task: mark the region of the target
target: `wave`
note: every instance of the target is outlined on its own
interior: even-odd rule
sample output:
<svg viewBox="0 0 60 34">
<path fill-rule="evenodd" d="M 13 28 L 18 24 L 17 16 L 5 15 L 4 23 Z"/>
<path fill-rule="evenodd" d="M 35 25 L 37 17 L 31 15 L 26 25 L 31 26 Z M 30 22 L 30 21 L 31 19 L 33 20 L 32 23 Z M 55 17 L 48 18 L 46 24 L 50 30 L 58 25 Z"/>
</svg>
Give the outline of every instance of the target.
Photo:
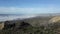
<svg viewBox="0 0 60 34">
<path fill-rule="evenodd" d="M 21 19 L 19 20 L 29 18 L 36 17 L 36 15 L 24 15 L 18 16 L 20 15 L 16 16 L 14 15 L 10 15 L 8 16 L 0 16 L 0 21 L 5 21 L 10 20 L 14 20 Z"/>
</svg>

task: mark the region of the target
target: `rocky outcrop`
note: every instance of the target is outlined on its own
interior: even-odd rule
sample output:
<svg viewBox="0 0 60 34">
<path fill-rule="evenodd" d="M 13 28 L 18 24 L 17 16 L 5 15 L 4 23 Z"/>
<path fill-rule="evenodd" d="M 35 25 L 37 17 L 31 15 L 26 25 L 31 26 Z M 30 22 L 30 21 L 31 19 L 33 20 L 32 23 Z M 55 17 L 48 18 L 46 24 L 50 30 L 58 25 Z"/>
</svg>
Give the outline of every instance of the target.
<svg viewBox="0 0 60 34">
<path fill-rule="evenodd" d="M 15 29 L 22 29 L 28 27 L 33 25 L 31 25 L 29 23 L 22 21 L 19 22 L 19 20 L 17 24 L 16 22 L 16 26 Z"/>
<path fill-rule="evenodd" d="M 4 29 L 3 27 L 4 31 L 6 29 L 13 29 L 14 30 L 26 28 L 26 27 L 31 26 L 29 23 L 22 21 L 18 21 L 15 23 L 14 23 L 10 21 L 5 21 L 4 24 Z"/>
<path fill-rule="evenodd" d="M 19 28 L 20 29 L 25 28 L 29 26 L 32 26 L 28 23 L 23 21 L 22 23 L 21 21 L 21 24 Z"/>
<path fill-rule="evenodd" d="M 4 24 L 4 29 L 14 28 L 15 27 L 15 23 L 13 23 L 9 21 L 5 21 Z"/>
</svg>

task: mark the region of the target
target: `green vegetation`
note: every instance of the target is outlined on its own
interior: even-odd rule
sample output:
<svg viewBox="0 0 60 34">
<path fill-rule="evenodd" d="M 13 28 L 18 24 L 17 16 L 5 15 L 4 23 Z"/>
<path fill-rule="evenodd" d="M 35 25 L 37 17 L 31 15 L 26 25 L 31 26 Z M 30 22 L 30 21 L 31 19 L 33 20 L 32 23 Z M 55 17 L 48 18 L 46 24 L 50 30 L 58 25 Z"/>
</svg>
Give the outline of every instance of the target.
<svg viewBox="0 0 60 34">
<path fill-rule="evenodd" d="M 52 28 L 51 27 L 49 28 L 43 26 L 37 27 L 28 26 L 28 27 L 20 29 L 14 30 L 10 29 L 2 30 L 1 29 L 0 34 L 55 34 L 55 30 Z"/>
<path fill-rule="evenodd" d="M 0 30 L 0 34 L 58 34 L 58 30 L 60 29 L 60 23 L 58 22 L 59 23 L 49 24 L 46 23 L 48 23 L 48 20 L 52 18 L 48 17 L 50 18 L 45 17 L 47 18 L 42 17 L 44 18 L 39 17 L 41 18 L 37 18 L 27 19 L 23 20 L 23 22 L 30 24 L 29 26 L 28 24 L 26 28 L 24 24 L 24 26 L 21 26 L 22 21 L 18 20 L 16 21 L 11 21 L 9 22 L 14 23 L 15 22 L 16 26 L 19 26 L 20 28 L 17 27 L 13 28 L 14 27 L 11 28 Z M 45 24 L 46 24 L 48 25 L 46 26 L 44 25 Z M 43 23 L 43 25 L 41 25 L 42 23 Z M 39 27 L 36 27 L 37 26 Z M 60 34 L 60 33 L 59 32 L 59 34 Z"/>
</svg>

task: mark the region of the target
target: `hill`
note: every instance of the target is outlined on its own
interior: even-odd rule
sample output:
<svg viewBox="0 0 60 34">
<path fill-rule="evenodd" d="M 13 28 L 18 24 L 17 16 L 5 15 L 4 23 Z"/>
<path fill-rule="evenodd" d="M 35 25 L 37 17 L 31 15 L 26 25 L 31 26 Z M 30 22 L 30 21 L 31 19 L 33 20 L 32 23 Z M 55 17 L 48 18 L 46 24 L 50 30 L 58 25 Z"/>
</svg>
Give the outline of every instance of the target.
<svg viewBox="0 0 60 34">
<path fill-rule="evenodd" d="M 58 31 L 60 31 L 59 29 L 60 29 L 60 23 L 56 22 L 56 23 L 52 22 L 53 20 L 57 20 L 52 18 L 55 18 L 54 16 L 38 16 L 38 17 L 33 17 L 33 18 L 23 19 L 23 20 L 12 20 L 12 21 L 4 21 L 4 23 L 6 23 L 4 28 L 6 29 L 0 30 L 0 32 L 1 34 L 9 34 L 10 33 L 10 34 L 58 34 L 59 33 Z M 53 23 L 52 25 L 51 23 Z M 59 19 L 58 17 L 57 18 Z M 52 19 L 52 20 L 51 19 Z M 51 21 L 50 21 L 51 20 Z"/>
</svg>

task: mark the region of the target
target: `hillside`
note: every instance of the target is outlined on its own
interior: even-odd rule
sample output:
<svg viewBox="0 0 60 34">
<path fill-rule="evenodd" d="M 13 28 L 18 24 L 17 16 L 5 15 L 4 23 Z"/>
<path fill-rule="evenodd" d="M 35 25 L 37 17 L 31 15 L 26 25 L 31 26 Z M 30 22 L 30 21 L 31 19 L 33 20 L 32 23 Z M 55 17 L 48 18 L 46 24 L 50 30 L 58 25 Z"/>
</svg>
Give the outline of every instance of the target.
<svg viewBox="0 0 60 34">
<path fill-rule="evenodd" d="M 28 23 L 29 23 L 33 26 L 39 26 L 43 25 L 46 26 L 49 22 L 49 21 L 52 17 L 53 16 L 45 17 L 41 17 L 43 16 L 39 17 L 41 16 L 33 18 L 25 19 L 23 20 Z"/>
<path fill-rule="evenodd" d="M 59 22 L 60 20 L 60 16 L 55 16 L 49 20 L 49 22 L 54 23 Z"/>
<path fill-rule="evenodd" d="M 49 20 L 50 20 L 54 17 L 50 16 L 46 17 L 38 16 L 40 17 L 30 18 L 22 20 L 16 20 L 8 21 L 4 21 L 5 25 L 3 29 L 1 30 L 0 31 L 1 34 L 10 34 L 8 33 L 13 34 L 55 34 L 60 33 L 57 31 L 60 31 L 59 29 L 60 29 L 59 25 L 60 27 L 60 23 L 56 23 L 52 22 L 54 24 L 50 24 Z"/>
</svg>

